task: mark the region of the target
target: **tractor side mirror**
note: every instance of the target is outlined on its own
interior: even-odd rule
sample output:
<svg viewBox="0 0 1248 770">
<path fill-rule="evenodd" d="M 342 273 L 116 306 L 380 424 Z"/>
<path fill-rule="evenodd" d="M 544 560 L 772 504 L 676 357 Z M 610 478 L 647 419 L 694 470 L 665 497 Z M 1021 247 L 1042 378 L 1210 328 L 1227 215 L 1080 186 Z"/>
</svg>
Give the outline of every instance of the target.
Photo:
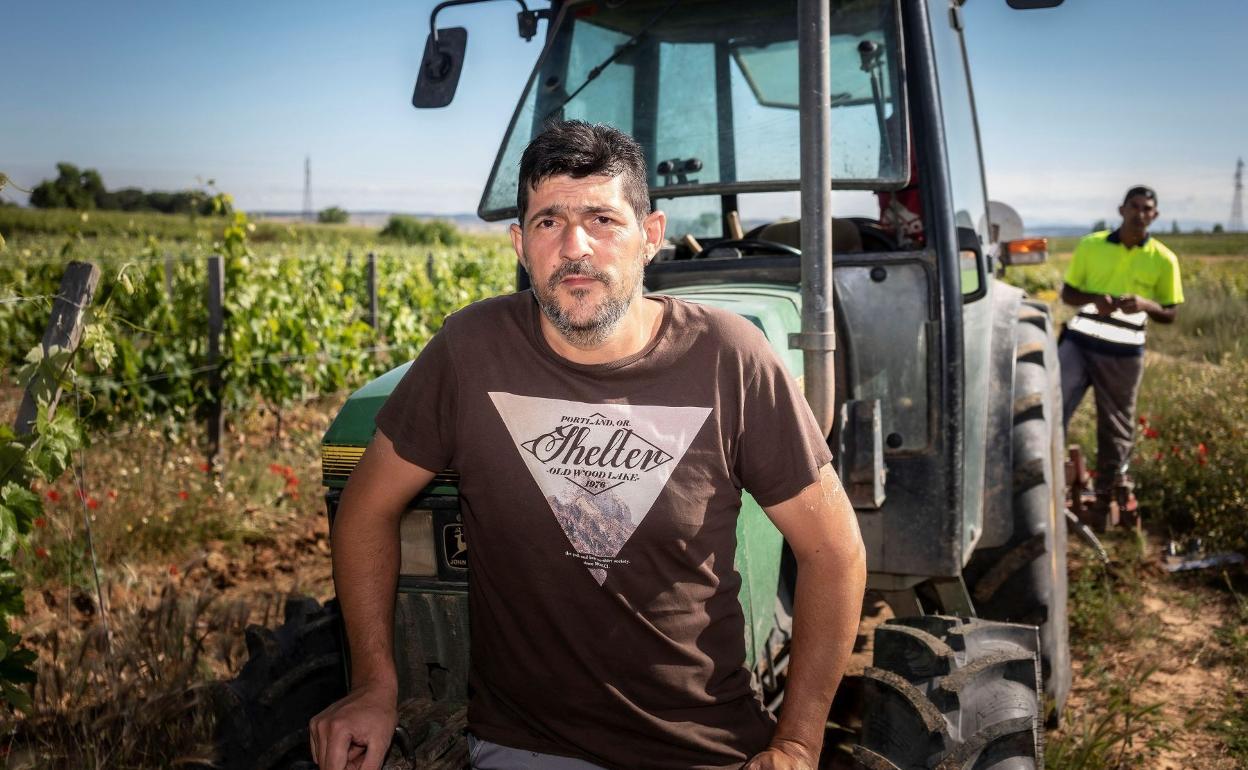
<svg viewBox="0 0 1248 770">
<path fill-rule="evenodd" d="M 462 27 L 454 27 L 434 31 L 428 36 L 412 100 L 413 106 L 417 108 L 439 108 L 447 106 L 453 98 L 462 69 L 466 49 L 467 29 Z"/>
<path fill-rule="evenodd" d="M 1024 10 L 1050 8 L 1055 7 L 1062 4 L 1063 0 L 1007 0 L 1009 6 L 1016 10 Z"/>
</svg>

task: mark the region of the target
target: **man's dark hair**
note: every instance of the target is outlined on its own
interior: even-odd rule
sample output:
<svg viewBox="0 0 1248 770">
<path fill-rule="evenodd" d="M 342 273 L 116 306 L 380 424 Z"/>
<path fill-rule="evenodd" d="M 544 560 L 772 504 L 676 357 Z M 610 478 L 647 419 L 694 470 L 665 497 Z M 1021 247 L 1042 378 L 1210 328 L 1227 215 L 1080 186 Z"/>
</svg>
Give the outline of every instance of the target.
<svg viewBox="0 0 1248 770">
<path fill-rule="evenodd" d="M 1129 189 L 1123 199 L 1123 206 L 1133 197 L 1138 196 L 1142 196 L 1153 201 L 1155 205 L 1157 202 L 1157 196 L 1154 190 L 1150 187 L 1142 185 L 1138 185 Z"/>
<path fill-rule="evenodd" d="M 623 191 L 639 222 L 650 214 L 650 209 L 645 156 L 641 147 L 632 137 L 608 125 L 569 120 L 551 122 L 529 143 L 521 157 L 517 197 L 518 216 L 523 227 L 530 192 L 540 183 L 554 176 L 569 176 L 576 178 L 599 175 L 621 178 Z"/>
</svg>

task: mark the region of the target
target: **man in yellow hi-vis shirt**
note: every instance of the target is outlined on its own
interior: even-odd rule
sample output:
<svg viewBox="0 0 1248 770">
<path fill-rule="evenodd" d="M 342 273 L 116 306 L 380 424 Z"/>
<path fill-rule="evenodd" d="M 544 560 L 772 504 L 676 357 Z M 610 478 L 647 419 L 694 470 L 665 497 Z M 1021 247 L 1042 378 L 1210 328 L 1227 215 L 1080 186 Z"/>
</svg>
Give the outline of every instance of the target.
<svg viewBox="0 0 1248 770">
<path fill-rule="evenodd" d="M 1107 513 L 1111 505 L 1134 506 L 1128 467 L 1134 436 L 1136 399 L 1142 374 L 1146 324 L 1149 317 L 1160 323 L 1173 323 L 1183 297 L 1178 260 L 1172 251 L 1149 234 L 1148 229 L 1158 215 L 1156 193 L 1150 188 L 1139 186 L 1129 189 L 1120 208 L 1123 223 L 1117 230 L 1093 233 L 1080 240 L 1067 271 L 1061 297 L 1065 303 L 1079 307 L 1079 313 L 1067 323 L 1059 345 L 1065 426 L 1090 385 L 1093 389 L 1097 412 L 1097 466 L 1096 487 L 1098 507 Z"/>
</svg>

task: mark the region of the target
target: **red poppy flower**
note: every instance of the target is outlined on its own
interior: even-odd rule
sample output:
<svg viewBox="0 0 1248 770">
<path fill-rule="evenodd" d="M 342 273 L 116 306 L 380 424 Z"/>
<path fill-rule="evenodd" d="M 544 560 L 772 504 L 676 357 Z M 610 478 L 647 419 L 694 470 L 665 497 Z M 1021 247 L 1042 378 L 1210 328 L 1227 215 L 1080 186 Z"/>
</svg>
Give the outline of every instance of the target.
<svg viewBox="0 0 1248 770">
<path fill-rule="evenodd" d="M 107 494 L 109 499 L 115 501 L 118 497 L 118 492 L 115 490 L 109 490 Z"/>
<path fill-rule="evenodd" d="M 1208 453 L 1208 450 L 1205 444 L 1202 442 L 1197 445 L 1197 453 L 1202 457 L 1206 457 Z"/>
<path fill-rule="evenodd" d="M 1148 420 L 1146 416 L 1141 415 L 1138 419 L 1139 425 L 1145 427 L 1149 425 Z"/>
<path fill-rule="evenodd" d="M 35 549 L 35 554 L 38 558 L 43 559 L 49 558 L 49 554 L 45 547 L 40 546 Z"/>
<path fill-rule="evenodd" d="M 1159 437 L 1159 432 L 1152 428 L 1146 427 L 1143 431 L 1143 437 L 1150 439 L 1155 439 Z"/>
<path fill-rule="evenodd" d="M 1155 453 L 1154 460 L 1156 461 L 1160 461 L 1163 457 L 1163 453 L 1159 451 Z"/>
<path fill-rule="evenodd" d="M 61 495 L 58 491 L 53 489 L 54 490 L 50 490 L 46 493 L 46 497 L 53 502 L 57 502 L 61 499 Z"/>
<path fill-rule="evenodd" d="M 41 529 L 46 528 L 47 524 L 46 520 L 42 517 L 35 518 L 33 523 L 35 527 Z"/>
<path fill-rule="evenodd" d="M 278 474 L 282 474 L 282 466 L 276 463 L 270 463 L 268 466 L 268 470 L 273 473 Z"/>
<path fill-rule="evenodd" d="M 198 465 L 199 471 L 206 473 L 211 470 L 211 465 L 207 462 L 203 462 Z"/>
<path fill-rule="evenodd" d="M 168 573 L 172 576 L 177 576 L 179 573 L 179 568 L 175 565 L 170 565 L 168 569 Z"/>
<path fill-rule="evenodd" d="M 86 504 L 88 508 L 93 510 L 99 508 L 100 502 L 99 500 L 93 497 L 87 497 Z"/>
<path fill-rule="evenodd" d="M 178 498 L 184 501 L 189 499 L 189 493 L 185 490 L 180 490 L 177 494 Z"/>
</svg>

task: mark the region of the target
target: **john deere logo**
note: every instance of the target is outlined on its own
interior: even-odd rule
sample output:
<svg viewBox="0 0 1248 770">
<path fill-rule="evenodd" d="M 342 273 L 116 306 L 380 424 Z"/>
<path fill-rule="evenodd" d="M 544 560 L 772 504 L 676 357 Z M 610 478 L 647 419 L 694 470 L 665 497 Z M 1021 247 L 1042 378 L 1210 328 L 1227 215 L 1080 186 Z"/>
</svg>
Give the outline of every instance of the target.
<svg viewBox="0 0 1248 770">
<path fill-rule="evenodd" d="M 451 523 L 443 526 L 442 531 L 443 551 L 446 557 L 447 564 L 454 569 L 468 569 L 467 552 L 467 545 L 463 523 Z"/>
</svg>

